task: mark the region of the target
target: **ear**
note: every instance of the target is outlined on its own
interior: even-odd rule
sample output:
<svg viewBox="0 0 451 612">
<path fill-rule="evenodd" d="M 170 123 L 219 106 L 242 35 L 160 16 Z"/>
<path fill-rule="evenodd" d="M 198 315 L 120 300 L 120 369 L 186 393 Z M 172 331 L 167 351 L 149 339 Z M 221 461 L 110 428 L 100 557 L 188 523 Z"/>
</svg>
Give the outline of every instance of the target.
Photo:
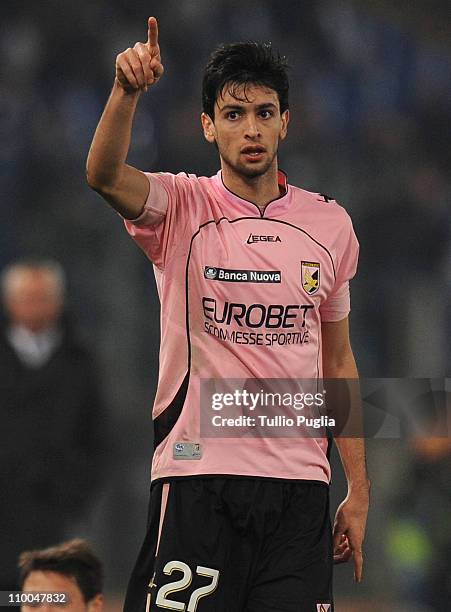
<svg viewBox="0 0 451 612">
<path fill-rule="evenodd" d="M 287 108 L 281 115 L 281 126 L 279 136 L 280 140 L 284 140 L 287 134 L 287 130 L 290 117 L 289 111 Z"/>
<path fill-rule="evenodd" d="M 88 602 L 87 609 L 88 612 L 103 612 L 104 608 L 104 598 L 102 594 L 98 594 Z"/>
<path fill-rule="evenodd" d="M 201 121 L 203 129 L 205 139 L 210 143 L 214 143 L 216 140 L 216 131 L 213 120 L 210 117 L 210 116 L 203 112 L 201 115 Z"/>
</svg>

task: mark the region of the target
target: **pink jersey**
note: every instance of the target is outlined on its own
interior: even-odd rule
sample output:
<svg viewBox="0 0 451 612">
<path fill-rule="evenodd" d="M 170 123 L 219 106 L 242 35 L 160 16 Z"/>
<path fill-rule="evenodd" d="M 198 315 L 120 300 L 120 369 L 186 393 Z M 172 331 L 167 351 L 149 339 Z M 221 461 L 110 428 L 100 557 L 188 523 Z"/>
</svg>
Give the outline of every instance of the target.
<svg viewBox="0 0 451 612">
<path fill-rule="evenodd" d="M 293 437 L 204 437 L 200 425 L 200 403 L 201 383 L 205 379 L 318 379 L 322 377 L 321 342 L 321 321 L 340 321 L 349 313 L 349 279 L 355 275 L 359 247 L 349 216 L 341 206 L 325 197 L 287 184 L 285 174 L 278 172 L 282 196 L 266 205 L 263 215 L 256 205 L 237 196 L 225 188 L 219 171 L 213 178 L 182 174 L 149 174 L 150 192 L 142 214 L 135 221 L 125 221 L 127 230 L 153 263 L 161 305 L 161 337 L 159 381 L 153 412 L 155 431 L 155 449 L 152 467 L 152 479 L 179 476 L 208 475 L 233 475 L 330 481 L 327 438 Z"/>
</svg>

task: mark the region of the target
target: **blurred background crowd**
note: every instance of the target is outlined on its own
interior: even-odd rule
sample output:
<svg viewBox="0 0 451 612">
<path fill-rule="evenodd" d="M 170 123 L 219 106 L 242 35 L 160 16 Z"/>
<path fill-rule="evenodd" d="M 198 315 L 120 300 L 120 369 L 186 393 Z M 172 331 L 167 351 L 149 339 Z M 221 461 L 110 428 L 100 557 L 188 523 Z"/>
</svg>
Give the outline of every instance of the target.
<svg viewBox="0 0 451 612">
<path fill-rule="evenodd" d="M 64 318 L 76 324 L 80 344 L 89 348 L 103 405 L 90 450 L 98 439 L 100 463 L 87 499 L 70 516 L 64 535 L 89 537 L 105 562 L 107 592 L 120 598 L 144 533 L 152 442 L 150 415 L 158 368 L 159 312 L 151 265 L 127 236 L 120 219 L 85 183 L 85 161 L 91 138 L 112 85 L 116 54 L 146 37 L 146 19 L 152 13 L 158 18 L 165 76 L 139 104 L 129 162 L 142 169 L 213 174 L 218 168 L 217 152 L 203 141 L 199 123 L 202 70 L 212 49 L 219 43 L 240 40 L 268 40 L 289 59 L 291 80 L 289 137 L 280 150 L 280 165 L 288 174 L 290 182 L 334 197 L 350 211 L 361 246 L 359 274 L 352 284 L 352 341 L 362 377 L 443 377 L 449 373 L 451 323 L 447 310 L 451 294 L 450 192 L 451 54 L 449 8 L 447 1 L 321 0 L 168 0 L 153 4 L 143 0 L 46 0 L 35 3 L 20 0 L 2 5 L 0 29 L 0 271 L 13 262 L 26 258 L 58 260 L 66 274 Z M 336 573 L 337 599 L 343 610 L 446 610 L 451 592 L 451 487 L 449 483 L 451 447 L 447 439 L 414 445 L 400 440 L 368 441 L 368 462 L 373 485 L 373 503 L 369 522 L 365 583 L 353 588 L 349 568 L 339 567 Z M 13 495 L 33 514 L 33 502 L 17 483 Z M 343 480 L 337 469 L 333 497 L 336 503 L 343 494 Z M 0 397 L 0 424 L 5 418 L 5 401 Z M 0 371 L 1 392 L 11 384 Z M 2 312 L 5 326 L 11 315 L 6 305 Z M 32 432 L 23 427 L 24 448 Z M 12 513 L 7 499 L 2 498 L 3 511 Z M 70 438 L 60 440 L 70 454 Z M 1 474 L 8 475 L 2 458 Z"/>
</svg>

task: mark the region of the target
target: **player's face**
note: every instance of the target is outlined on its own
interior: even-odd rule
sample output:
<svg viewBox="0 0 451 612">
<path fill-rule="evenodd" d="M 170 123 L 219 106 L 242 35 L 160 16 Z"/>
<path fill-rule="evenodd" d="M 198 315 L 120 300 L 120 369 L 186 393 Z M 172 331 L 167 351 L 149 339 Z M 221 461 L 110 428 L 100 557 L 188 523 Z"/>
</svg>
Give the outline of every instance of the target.
<svg viewBox="0 0 451 612">
<path fill-rule="evenodd" d="M 79 588 L 75 579 L 71 577 L 55 572 L 49 571 L 32 571 L 27 577 L 22 588 L 22 592 L 42 592 L 65 593 L 68 595 L 69 603 L 61 608 L 66 612 L 102 612 L 103 608 L 103 599 L 101 595 L 97 595 L 88 603 L 84 601 L 83 595 Z M 37 609 L 40 612 L 54 612 L 61 607 L 54 604 L 44 603 L 42 605 L 34 604 L 32 606 L 24 605 L 21 608 L 22 612 L 32 612 Z"/>
<path fill-rule="evenodd" d="M 234 172 L 244 177 L 253 178 L 266 174 L 269 169 L 276 166 L 276 158 L 279 141 L 286 137 L 289 115 L 288 110 L 281 114 L 279 101 L 277 94 L 274 90 L 255 85 L 249 85 L 236 88 L 232 93 L 229 86 L 225 87 L 215 103 L 215 113 L 214 122 L 208 115 L 202 114 L 202 122 L 205 136 L 208 141 L 216 143 L 220 154 L 222 163 Z"/>
</svg>

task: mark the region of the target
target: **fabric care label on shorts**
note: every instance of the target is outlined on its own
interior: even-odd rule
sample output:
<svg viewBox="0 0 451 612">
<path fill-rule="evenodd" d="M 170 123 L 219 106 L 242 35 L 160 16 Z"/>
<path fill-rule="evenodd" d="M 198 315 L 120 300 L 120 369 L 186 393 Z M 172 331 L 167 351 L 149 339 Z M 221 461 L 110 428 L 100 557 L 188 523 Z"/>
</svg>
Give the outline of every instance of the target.
<svg viewBox="0 0 451 612">
<path fill-rule="evenodd" d="M 173 448 L 173 459 L 180 460 L 197 460 L 201 459 L 202 455 L 202 449 L 200 443 L 188 442 L 175 442 Z"/>
</svg>

